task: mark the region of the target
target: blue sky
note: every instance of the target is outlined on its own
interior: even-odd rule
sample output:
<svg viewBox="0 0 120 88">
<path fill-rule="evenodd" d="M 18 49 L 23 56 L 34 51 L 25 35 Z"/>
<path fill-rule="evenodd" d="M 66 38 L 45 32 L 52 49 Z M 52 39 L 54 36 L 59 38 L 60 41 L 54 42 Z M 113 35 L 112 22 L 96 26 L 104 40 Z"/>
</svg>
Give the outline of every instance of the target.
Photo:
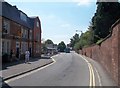
<svg viewBox="0 0 120 88">
<path fill-rule="evenodd" d="M 25 2 L 21 0 L 21 1 L 18 0 L 17 2 L 13 0 L 5 0 L 8 2 L 13 5 L 15 5 L 17 6 L 19 10 L 21 10 L 26 13 L 29 17 L 32 16 L 39 16 L 40 20 L 41 20 L 42 32 L 42 38 L 47 39 L 51 39 L 53 42 L 58 44 L 59 43 L 62 41 L 64 41 L 66 44 L 70 42 L 70 38 L 76 33 L 76 29 L 77 30 L 85 32 L 87 29 L 89 25 L 89 23 L 96 10 L 96 4 L 93 0 L 93 2 L 91 2 L 88 0 L 82 1 L 82 2 L 78 0 L 76 1 L 66 1 L 66 2 L 63 0 L 59 2 L 55 2 L 54 0 L 52 2 L 44 0 L 44 2 L 40 1 L 27 1 Z M 78 33 L 80 33 L 79 31 Z"/>
</svg>

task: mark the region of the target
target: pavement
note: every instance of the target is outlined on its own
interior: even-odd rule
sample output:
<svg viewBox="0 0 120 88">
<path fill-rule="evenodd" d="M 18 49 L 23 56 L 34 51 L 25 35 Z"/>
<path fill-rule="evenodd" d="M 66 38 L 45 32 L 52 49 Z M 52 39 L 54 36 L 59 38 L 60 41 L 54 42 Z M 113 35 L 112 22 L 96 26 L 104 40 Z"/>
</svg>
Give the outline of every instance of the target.
<svg viewBox="0 0 120 88">
<path fill-rule="evenodd" d="M 8 63 L 3 64 L 2 67 L 2 71 L 0 71 L 1 74 L 2 72 L 2 76 L 1 76 L 3 80 L 4 81 L 15 77 L 26 73 L 30 72 L 39 68 L 47 65 L 53 62 L 53 61 L 50 57 L 46 56 L 48 57 L 43 56 L 42 58 L 30 58 L 30 59 L 29 63 L 24 63 L 24 60 L 16 61 Z"/>
</svg>

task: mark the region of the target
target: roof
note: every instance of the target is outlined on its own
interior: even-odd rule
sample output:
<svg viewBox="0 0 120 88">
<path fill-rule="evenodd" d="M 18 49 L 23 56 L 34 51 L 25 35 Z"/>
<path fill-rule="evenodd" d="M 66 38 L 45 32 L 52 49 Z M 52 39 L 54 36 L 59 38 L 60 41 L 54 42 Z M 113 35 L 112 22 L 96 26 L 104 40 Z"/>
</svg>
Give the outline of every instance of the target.
<svg viewBox="0 0 120 88">
<path fill-rule="evenodd" d="M 0 15 L 13 21 L 15 21 L 15 22 L 20 24 L 31 29 L 33 29 L 34 25 L 34 19 L 36 18 L 31 18 L 27 16 L 25 13 L 20 10 L 17 10 L 19 9 L 15 6 L 13 6 L 6 2 L 2 2 L 2 5 L 0 2 L 0 7 L 2 7 L 2 12 L 1 10 Z M 22 20 L 21 21 L 20 15 L 21 11 L 24 15 L 26 15 L 27 21 L 26 22 Z"/>
</svg>

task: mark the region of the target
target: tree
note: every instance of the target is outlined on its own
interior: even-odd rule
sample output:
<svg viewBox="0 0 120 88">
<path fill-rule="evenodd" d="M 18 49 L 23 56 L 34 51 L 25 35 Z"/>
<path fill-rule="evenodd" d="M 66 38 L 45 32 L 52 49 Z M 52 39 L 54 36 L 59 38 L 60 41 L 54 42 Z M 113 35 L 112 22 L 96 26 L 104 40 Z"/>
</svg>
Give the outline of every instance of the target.
<svg viewBox="0 0 120 88">
<path fill-rule="evenodd" d="M 45 43 L 45 39 L 43 37 L 41 40 L 41 43 Z"/>
<path fill-rule="evenodd" d="M 64 52 L 64 51 L 66 48 L 66 46 L 64 42 L 62 40 L 58 45 L 58 49 L 60 52 Z"/>
<path fill-rule="evenodd" d="M 98 0 L 97 5 L 97 9 L 95 14 L 92 19 L 94 34 L 94 40 L 96 43 L 99 39 L 100 41 L 100 38 L 104 38 L 110 34 L 111 30 L 110 27 L 111 29 L 112 24 L 114 24 L 116 20 L 118 20 L 120 17 L 120 2 L 119 4 L 118 0 L 115 0 L 118 2 L 114 2 L 110 3 L 112 2 L 107 2 L 109 0 L 103 0 L 106 1 L 106 2 L 98 2 L 101 0 Z"/>
<path fill-rule="evenodd" d="M 47 51 L 47 46 L 46 48 L 45 43 L 42 43 L 42 52 L 44 55 Z"/>
<path fill-rule="evenodd" d="M 82 49 L 82 48 L 90 45 L 93 44 L 93 35 L 92 30 L 90 30 L 86 31 L 86 32 L 81 34 L 79 41 L 76 43 L 75 44 L 74 49 L 77 50 Z"/>
<path fill-rule="evenodd" d="M 79 34 L 76 33 L 70 40 L 70 47 L 74 47 L 75 43 L 77 43 L 79 40 Z"/>
<path fill-rule="evenodd" d="M 117 21 L 120 17 L 120 3 L 118 2 L 106 2 L 110 0 L 97 0 L 99 1 L 95 4 L 97 4 L 97 8 L 96 12 L 93 17 L 89 27 L 88 26 L 88 30 L 84 33 L 81 34 L 80 39 L 79 36 L 80 35 L 76 34 L 74 35 L 73 38 L 72 37 L 70 43 L 72 48 L 73 46 L 75 50 L 78 50 L 83 48 L 84 47 L 92 45 L 93 43 L 97 43 L 103 39 L 104 38 L 108 36 L 112 30 L 111 29 L 112 24 L 114 24 L 116 20 Z M 98 2 L 100 1 L 106 1 L 104 2 Z"/>
<path fill-rule="evenodd" d="M 45 41 L 45 44 L 54 44 L 52 40 L 48 39 Z"/>
<path fill-rule="evenodd" d="M 42 53 L 45 53 L 43 54 L 47 53 L 47 49 L 46 45 L 49 44 L 53 44 L 53 41 L 49 39 L 48 38 L 45 42 L 45 39 L 42 39 Z"/>
</svg>

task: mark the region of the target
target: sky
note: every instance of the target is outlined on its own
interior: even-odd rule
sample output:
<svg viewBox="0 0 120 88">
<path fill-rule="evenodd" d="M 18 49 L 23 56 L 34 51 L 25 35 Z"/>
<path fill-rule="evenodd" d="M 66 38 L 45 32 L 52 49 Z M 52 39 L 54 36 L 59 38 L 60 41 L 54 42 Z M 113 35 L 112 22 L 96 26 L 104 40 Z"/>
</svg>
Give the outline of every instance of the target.
<svg viewBox="0 0 120 88">
<path fill-rule="evenodd" d="M 70 43 L 70 38 L 74 37 L 73 36 L 76 32 L 77 29 L 79 31 L 76 33 L 80 34 L 80 30 L 81 31 L 85 32 L 88 28 L 89 24 L 90 26 L 91 19 L 93 16 L 96 10 L 96 3 L 95 1 L 85 0 L 59 0 L 61 1 L 51 0 L 47 1 L 47 0 L 29 0 L 4 0 L 6 1 L 12 5 L 16 5 L 19 10 L 21 10 L 29 16 L 29 17 L 33 16 L 37 16 L 39 17 L 41 21 L 42 33 L 42 38 L 45 40 L 50 39 L 56 44 L 61 43 L 59 42 L 63 41 L 67 44 Z"/>
</svg>

